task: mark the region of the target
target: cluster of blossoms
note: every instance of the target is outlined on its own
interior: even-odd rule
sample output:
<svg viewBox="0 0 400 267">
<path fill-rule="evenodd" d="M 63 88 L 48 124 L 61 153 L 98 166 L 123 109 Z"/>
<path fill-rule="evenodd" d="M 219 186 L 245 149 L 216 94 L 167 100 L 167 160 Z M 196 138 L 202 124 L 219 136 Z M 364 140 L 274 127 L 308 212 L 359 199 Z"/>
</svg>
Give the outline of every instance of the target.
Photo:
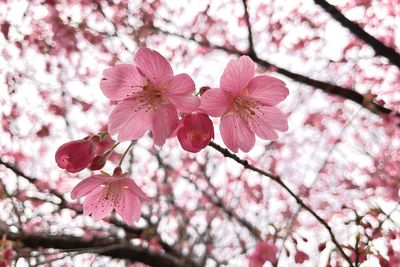
<svg viewBox="0 0 400 267">
<path fill-rule="evenodd" d="M 286 131 L 288 127 L 286 116 L 275 106 L 287 97 L 288 91 L 281 80 L 265 75 L 256 76 L 255 64 L 249 57 L 243 56 L 237 61 L 233 60 L 229 62 L 222 75 L 219 88 L 212 89 L 205 87 L 199 92 L 201 97 L 195 95 L 195 84 L 188 74 L 174 74 L 169 62 L 157 52 L 147 48 L 140 48 L 135 55 L 134 64 L 120 64 L 105 70 L 100 86 L 105 96 L 116 103 L 109 117 L 108 132 L 91 136 L 84 139 L 70 142 L 61 146 L 56 153 L 56 161 L 59 167 L 71 172 L 77 172 L 88 167 L 92 170 L 99 170 L 103 168 L 110 154 L 120 142 L 137 140 L 150 130 L 155 145 L 162 146 L 168 138 L 177 137 L 183 149 L 195 153 L 206 147 L 214 137 L 213 123 L 208 116 L 220 117 L 220 133 L 226 146 L 235 153 L 241 150 L 248 153 L 255 145 L 255 135 L 267 140 L 276 140 L 278 136 L 276 131 Z M 90 176 L 79 183 L 72 191 L 72 199 L 86 197 L 83 204 L 84 214 L 92 214 L 94 219 L 101 219 L 110 214 L 114 208 L 127 224 L 139 220 L 141 212 L 141 201 L 149 200 L 145 193 L 137 186 L 133 179 L 122 173 L 120 166 L 124 156 L 122 157 L 112 176 L 104 173 Z M 112 141 L 110 136 L 115 137 L 119 142 Z"/>
</svg>

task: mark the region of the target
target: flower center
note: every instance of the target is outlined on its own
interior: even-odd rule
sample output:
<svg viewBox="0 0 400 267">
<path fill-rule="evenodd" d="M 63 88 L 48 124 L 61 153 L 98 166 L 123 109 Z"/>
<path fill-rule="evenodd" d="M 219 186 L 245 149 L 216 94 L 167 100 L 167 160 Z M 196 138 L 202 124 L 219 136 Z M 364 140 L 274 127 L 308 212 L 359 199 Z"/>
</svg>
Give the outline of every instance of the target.
<svg viewBox="0 0 400 267">
<path fill-rule="evenodd" d="M 106 185 L 106 189 L 105 187 L 102 194 L 102 198 L 107 201 L 110 201 L 114 203 L 118 203 L 120 198 L 120 197 L 118 194 L 118 185 L 112 183 L 108 185 Z"/>
<path fill-rule="evenodd" d="M 151 111 L 155 111 L 160 105 L 164 103 L 162 89 L 156 87 L 149 83 L 148 83 L 143 87 L 143 91 L 139 92 L 135 94 L 137 100 L 141 102 L 141 105 L 137 106 L 138 107 L 134 110 L 137 111 L 143 109 L 145 109 L 146 112 Z"/>
<path fill-rule="evenodd" d="M 260 101 L 248 96 L 238 96 L 234 98 L 233 103 L 233 109 L 235 113 L 239 114 L 240 117 L 247 121 L 250 117 L 256 116 L 256 110 L 258 110 L 261 104 L 261 102 Z"/>
</svg>

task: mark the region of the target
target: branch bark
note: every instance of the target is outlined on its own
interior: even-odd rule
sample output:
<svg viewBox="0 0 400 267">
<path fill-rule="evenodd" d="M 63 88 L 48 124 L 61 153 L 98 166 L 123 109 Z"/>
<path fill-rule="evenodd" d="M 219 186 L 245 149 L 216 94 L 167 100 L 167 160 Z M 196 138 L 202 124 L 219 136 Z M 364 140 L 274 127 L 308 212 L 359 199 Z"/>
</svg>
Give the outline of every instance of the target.
<svg viewBox="0 0 400 267">
<path fill-rule="evenodd" d="M 0 228 L 0 236 L 6 235 L 7 239 L 20 242 L 25 246 L 32 249 L 45 248 L 64 249 L 80 251 L 86 248 L 88 253 L 93 253 L 114 258 L 127 259 L 133 262 L 139 262 L 147 264 L 151 266 L 178 267 L 194 266 L 177 258 L 170 256 L 170 255 L 139 246 L 134 246 L 123 240 L 117 240 L 113 238 L 94 238 L 89 240 L 79 237 L 68 235 L 53 235 L 25 234 L 24 235 L 16 234 Z"/>
<path fill-rule="evenodd" d="M 392 48 L 387 46 L 382 42 L 377 39 L 373 36 L 368 33 L 363 29 L 356 23 L 352 21 L 347 18 L 334 6 L 330 4 L 324 0 L 314 0 L 315 3 L 321 7 L 328 13 L 337 21 L 344 27 L 348 29 L 348 30 L 373 48 L 376 54 L 384 57 L 388 59 L 391 63 L 395 65 L 400 69 L 400 54 L 396 52 L 396 50 Z"/>
<path fill-rule="evenodd" d="M 354 90 L 354 89 L 341 86 L 311 78 L 307 76 L 277 66 L 266 60 L 260 58 L 256 55 L 238 50 L 233 47 L 229 47 L 212 44 L 206 40 L 198 40 L 194 34 L 189 37 L 157 28 L 153 28 L 158 32 L 194 42 L 201 46 L 223 51 L 227 53 L 239 56 L 246 55 L 250 57 L 256 63 L 265 68 L 275 68 L 276 72 L 285 76 L 297 82 L 319 89 L 328 94 L 341 97 L 341 98 L 349 100 L 362 106 L 366 109 L 375 114 L 382 116 L 389 114 L 394 114 L 400 118 L 400 113 L 396 113 L 392 110 L 380 105 Z"/>
<path fill-rule="evenodd" d="M 231 153 L 228 149 L 222 147 L 215 143 L 211 141 L 209 145 L 210 146 L 219 152 L 224 156 L 232 159 L 243 166 L 244 168 L 249 169 L 262 175 L 268 177 L 272 180 L 279 184 L 284 190 L 292 196 L 301 207 L 309 212 L 324 228 L 328 231 L 332 241 L 335 245 L 342 257 L 348 262 L 350 266 L 354 266 L 350 258 L 344 251 L 342 247 L 337 240 L 332 230 L 332 229 L 326 221 L 316 213 L 313 209 L 303 202 L 304 201 L 286 185 L 279 176 L 273 175 L 252 165 L 248 163 L 248 161 L 240 158 L 235 154 Z"/>
<path fill-rule="evenodd" d="M 244 19 L 245 19 L 248 32 L 249 49 L 248 52 L 249 55 L 255 56 L 256 54 L 254 46 L 254 43 L 252 29 L 250 21 L 250 17 L 248 11 L 248 9 L 247 0 L 242 0 L 243 5 L 244 9 Z"/>
</svg>

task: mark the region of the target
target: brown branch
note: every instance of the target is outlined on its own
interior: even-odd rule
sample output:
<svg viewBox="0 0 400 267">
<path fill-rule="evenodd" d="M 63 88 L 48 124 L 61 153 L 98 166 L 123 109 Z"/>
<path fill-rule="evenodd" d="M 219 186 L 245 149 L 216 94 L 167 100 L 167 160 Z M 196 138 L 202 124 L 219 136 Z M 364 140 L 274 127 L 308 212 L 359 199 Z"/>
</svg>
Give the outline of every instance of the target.
<svg viewBox="0 0 400 267">
<path fill-rule="evenodd" d="M 15 175 L 22 177 L 34 185 L 36 185 L 37 182 L 39 182 L 39 179 L 30 176 L 26 174 L 20 170 L 14 165 L 10 163 L 3 161 L 0 157 L 0 165 L 2 165 L 8 169 L 9 169 L 16 174 Z M 58 191 L 51 188 L 49 188 L 49 192 L 53 195 L 57 197 L 60 201 L 61 202 L 60 205 L 62 206 L 66 206 L 66 202 L 62 194 L 58 192 Z"/>
<path fill-rule="evenodd" d="M 75 207 L 66 201 L 63 194 L 54 189 L 49 188 L 49 192 L 60 200 L 61 203 L 49 202 L 55 205 L 58 205 L 60 209 L 69 209 L 75 211 L 78 215 L 83 213 L 82 209 Z M 39 181 L 39 179 L 28 175 L 15 166 L 9 163 L 4 161 L 0 158 L 0 165 L 2 165 L 9 169 L 13 172 L 18 176 L 22 177 L 34 185 Z M 115 218 L 111 218 L 110 221 L 112 224 L 123 229 L 127 233 L 132 234 L 135 236 L 140 236 L 144 229 L 131 226 L 124 223 L 120 221 Z M 41 200 L 48 202 L 47 200 Z"/>
<path fill-rule="evenodd" d="M 205 191 L 200 189 L 197 184 L 188 177 L 184 176 L 181 177 L 190 183 L 195 186 L 196 189 L 200 192 L 215 206 L 221 209 L 221 211 L 225 213 L 229 218 L 233 219 L 242 226 L 247 229 L 254 239 L 258 240 L 262 239 L 260 237 L 260 231 L 249 222 L 246 219 L 242 218 L 235 212 L 229 208 L 223 203 L 222 199 L 216 196 L 216 197 L 211 196 Z M 174 170 L 175 169 L 171 166 L 165 163 L 159 154 L 160 153 L 156 153 L 154 154 L 160 166 L 166 169 Z M 209 186 L 211 185 L 208 181 Z"/>
<path fill-rule="evenodd" d="M 279 184 L 283 189 L 291 195 L 302 208 L 306 210 L 328 231 L 332 241 L 343 257 L 351 266 L 353 266 L 352 262 L 348 255 L 346 255 L 343 249 L 337 240 L 332 230 L 332 229 L 326 221 L 316 213 L 313 209 L 303 202 L 303 200 L 295 193 L 283 182 L 279 176 L 273 175 L 252 165 L 248 163 L 248 161 L 240 158 L 235 154 L 231 153 L 228 149 L 224 148 L 213 142 L 210 142 L 209 146 L 220 152 L 224 156 L 232 159 L 243 166 L 244 168 L 249 169 L 262 175 L 268 177 L 272 180 Z"/>
<path fill-rule="evenodd" d="M 206 40 L 198 40 L 194 34 L 189 37 L 180 34 L 167 31 L 157 28 L 153 29 L 164 34 L 195 42 L 196 43 L 201 46 L 209 48 L 223 51 L 227 53 L 237 55 L 237 56 L 246 55 L 252 58 L 252 60 L 265 68 L 275 68 L 276 72 L 289 78 L 296 82 L 302 83 L 312 87 L 317 88 L 328 94 L 341 97 L 341 98 L 350 100 L 362 106 L 371 112 L 381 116 L 388 114 L 394 114 L 400 118 L 400 113 L 396 113 L 392 110 L 378 104 L 367 97 L 351 88 L 348 88 L 323 81 L 317 80 L 301 74 L 293 72 L 275 65 L 266 60 L 262 59 L 255 55 L 238 50 L 236 48 L 217 45 L 211 43 Z"/>
<path fill-rule="evenodd" d="M 249 48 L 248 53 L 249 55 L 254 57 L 256 56 L 256 52 L 255 52 L 253 36 L 252 29 L 250 21 L 250 19 L 248 11 L 247 0 L 242 0 L 242 1 L 244 8 L 244 20 L 245 18 L 248 34 Z"/>
<path fill-rule="evenodd" d="M 179 267 L 192 266 L 178 258 L 173 257 L 167 254 L 151 250 L 151 249 L 138 246 L 134 246 L 123 240 L 111 238 L 95 238 L 87 240 L 83 238 L 70 235 L 51 235 L 29 234 L 22 235 L 10 232 L 4 229 L 0 229 L 0 236 L 6 235 L 7 239 L 20 242 L 25 246 L 32 249 L 45 248 L 64 249 L 82 251 L 82 249 L 87 249 L 88 253 L 95 253 L 99 255 L 107 256 L 120 259 L 126 259 L 135 262 L 141 262 L 152 266 Z"/>
<path fill-rule="evenodd" d="M 222 200 L 222 199 L 217 196 L 212 196 L 205 191 L 206 190 L 201 190 L 197 184 L 188 177 L 182 176 L 183 178 L 195 186 L 196 189 L 200 192 L 215 206 L 221 209 L 229 218 L 234 220 L 236 221 L 241 225 L 246 228 L 253 237 L 255 239 L 259 241 L 261 240 L 260 235 L 260 231 L 249 222 L 245 219 L 239 216 L 236 212 L 229 208 L 225 206 Z M 207 186 L 211 186 L 210 182 Z"/>
<path fill-rule="evenodd" d="M 385 45 L 385 44 L 377 39 L 373 36 L 368 33 L 356 23 L 352 21 L 347 18 L 334 6 L 330 4 L 324 0 L 314 0 L 315 3 L 320 6 L 344 27 L 348 29 L 348 30 L 373 48 L 376 54 L 384 57 L 388 59 L 391 63 L 395 65 L 400 69 L 400 54 L 394 49 Z"/>
</svg>

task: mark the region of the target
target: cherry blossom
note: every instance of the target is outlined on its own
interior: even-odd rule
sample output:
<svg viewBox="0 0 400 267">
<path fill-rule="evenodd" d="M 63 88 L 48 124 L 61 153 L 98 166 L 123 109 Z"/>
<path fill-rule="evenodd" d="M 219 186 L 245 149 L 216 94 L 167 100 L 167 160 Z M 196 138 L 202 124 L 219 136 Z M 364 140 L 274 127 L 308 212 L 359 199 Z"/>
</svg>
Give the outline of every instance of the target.
<svg viewBox="0 0 400 267">
<path fill-rule="evenodd" d="M 84 169 L 90 165 L 93 160 L 95 156 L 95 146 L 94 142 L 92 138 L 86 138 L 88 139 L 77 140 L 71 141 L 64 144 L 56 150 L 55 158 L 57 165 L 61 168 L 73 173 L 78 172 Z"/>
<path fill-rule="evenodd" d="M 187 151 L 195 153 L 198 152 L 209 144 L 212 138 L 214 138 L 214 131 L 212 122 L 206 114 L 202 113 L 192 113 L 184 116 L 179 122 L 177 127 L 175 131 L 179 141 L 183 149 Z"/>
<path fill-rule="evenodd" d="M 220 88 L 212 89 L 205 91 L 202 97 L 199 109 L 211 116 L 217 117 L 221 117 L 220 130 L 225 145 L 234 152 L 238 152 L 239 149 L 245 152 L 250 151 L 255 144 L 255 134 L 261 138 L 267 140 L 277 140 L 278 138 L 276 131 L 288 131 L 288 125 L 286 117 L 275 105 L 283 101 L 288 95 L 288 90 L 285 85 L 281 80 L 265 75 L 255 76 L 255 66 L 252 60 L 247 56 L 241 56 L 238 61 L 231 60 L 226 67 L 220 80 Z"/>
<path fill-rule="evenodd" d="M 114 208 L 126 223 L 129 224 L 140 219 L 141 211 L 141 202 L 150 199 L 137 185 L 132 178 L 122 175 L 115 175 L 111 176 L 106 174 L 101 174 L 99 175 L 93 175 L 83 180 L 75 186 L 71 193 L 72 200 L 86 196 L 83 205 L 84 214 L 91 215 L 96 220 L 102 219 L 110 214 Z"/>
<path fill-rule="evenodd" d="M 192 95 L 195 90 L 195 84 L 189 75 L 183 74 L 173 75 L 173 71 L 170 65 L 165 58 L 155 51 L 147 48 L 140 48 L 137 52 L 134 58 L 135 64 L 120 64 L 105 70 L 103 73 L 104 77 L 100 85 L 104 94 L 111 100 L 120 102 L 114 108 L 109 118 L 109 132 L 113 135 L 117 135 L 118 141 L 135 140 L 141 137 L 150 128 L 153 135 L 154 143 L 161 146 L 174 130 L 176 126 L 178 118 L 178 112 L 191 112 L 197 109 L 200 103 L 199 99 Z"/>
</svg>

